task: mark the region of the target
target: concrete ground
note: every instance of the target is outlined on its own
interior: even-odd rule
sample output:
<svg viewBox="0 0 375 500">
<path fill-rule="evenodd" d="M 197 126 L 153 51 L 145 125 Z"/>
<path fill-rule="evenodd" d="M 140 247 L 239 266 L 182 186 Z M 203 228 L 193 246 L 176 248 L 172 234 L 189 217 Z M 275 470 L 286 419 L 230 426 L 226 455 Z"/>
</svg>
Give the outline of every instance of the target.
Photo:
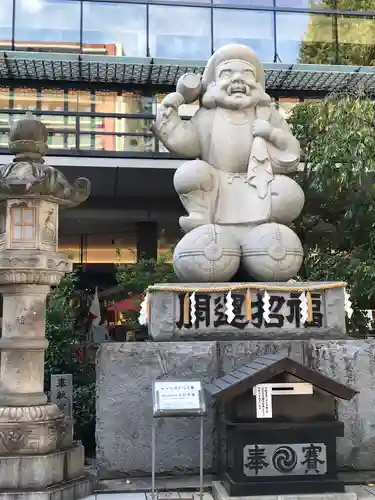
<svg viewBox="0 0 375 500">
<path fill-rule="evenodd" d="M 150 493 L 128 492 L 116 493 L 112 492 L 98 491 L 84 500 L 152 500 L 152 496 Z M 200 500 L 200 494 L 186 491 L 176 492 L 169 492 L 159 493 L 155 500 Z M 375 500 L 375 486 L 360 485 L 360 486 L 347 486 L 347 492 L 356 494 L 358 500 Z M 292 496 L 282 495 L 284 496 L 262 497 L 254 497 L 252 498 L 262 500 L 260 499 L 270 500 L 271 498 L 275 500 L 293 500 L 302 499 L 304 496 Z M 211 494 L 205 491 L 203 500 L 214 500 Z M 316 497 L 316 500 L 321 500 L 325 496 L 318 494 L 320 495 L 309 495 L 309 500 Z M 338 494 L 336 499 L 339 500 L 342 495 Z"/>
<path fill-rule="evenodd" d="M 151 478 L 146 477 L 144 478 L 136 478 L 104 480 L 97 482 L 95 489 L 94 494 L 83 500 L 152 500 L 151 489 Z M 198 493 L 199 487 L 199 476 L 191 476 L 177 477 L 170 476 L 156 478 L 156 489 L 158 492 L 158 496 L 157 500 L 201 500 Z M 340 474 L 341 479 L 347 484 L 346 489 L 347 493 L 355 493 L 358 500 L 375 500 L 375 471 L 361 471 L 359 472 L 349 472 Z M 214 500 L 210 492 L 213 481 L 217 480 L 217 477 L 208 475 L 204 477 L 204 487 L 205 491 L 203 500 Z M 297 500 L 298 496 L 288 496 L 284 495 L 278 497 L 274 496 L 271 500 Z M 309 495 L 309 499 L 314 498 L 321 500 L 325 496 L 319 495 Z M 253 497 L 258 499 L 269 500 L 272 497 Z M 337 500 L 341 498 L 337 495 Z"/>
<path fill-rule="evenodd" d="M 151 493 L 130 493 L 132 492 L 124 493 L 102 493 L 98 492 L 84 500 L 152 500 L 152 497 Z M 162 493 L 159 493 L 155 500 L 200 500 L 199 494 L 191 492 L 166 492 Z M 211 494 L 205 491 L 204 495 L 203 500 L 214 500 Z"/>
</svg>

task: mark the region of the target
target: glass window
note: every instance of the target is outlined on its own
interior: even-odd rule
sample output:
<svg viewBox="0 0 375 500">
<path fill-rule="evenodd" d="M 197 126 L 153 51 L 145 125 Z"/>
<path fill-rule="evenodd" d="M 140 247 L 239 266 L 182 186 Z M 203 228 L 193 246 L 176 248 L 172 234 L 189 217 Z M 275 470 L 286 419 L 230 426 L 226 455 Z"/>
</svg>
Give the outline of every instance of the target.
<svg viewBox="0 0 375 500">
<path fill-rule="evenodd" d="M 32 111 L 36 109 L 37 97 L 37 93 L 35 89 L 29 88 L 23 88 L 19 89 L 14 89 L 13 93 L 14 109 L 17 110 L 28 110 Z M 25 114 L 23 113 L 19 113 L 11 115 L 10 120 L 11 123 L 19 119 L 24 118 Z"/>
<path fill-rule="evenodd" d="M 274 0 L 213 0 L 213 4 L 240 5 L 246 7 L 273 7 Z"/>
<path fill-rule="evenodd" d="M 10 211 L 11 219 L 11 235 L 12 240 L 18 240 L 33 239 L 35 238 L 36 224 L 36 209 L 34 208 L 12 207 Z"/>
<path fill-rule="evenodd" d="M 211 4 L 213 0 L 189 0 L 189 4 L 195 3 L 196 4 Z M 164 2 L 171 3 L 173 6 L 173 4 L 177 4 L 186 3 L 181 0 L 164 0 Z M 229 3 L 233 2 L 231 1 L 233 0 L 228 0 Z M 152 0 L 148 0 L 152 3 L 154 1 Z M 264 1 L 262 0 L 257 0 L 260 1 Z M 270 1 L 268 0 L 263 0 L 266 1 Z M 252 0 L 248 0 L 246 1 L 250 1 Z M 136 1 L 141 1 L 139 0 L 138 0 Z"/>
<path fill-rule="evenodd" d="M 276 7 L 294 8 L 309 9 L 307 8 L 316 9 L 334 9 L 333 4 L 334 0 L 282 0 L 276 0 Z M 351 1 L 353 5 L 353 0 L 348 0 Z M 354 1 L 360 1 L 356 0 Z"/>
<path fill-rule="evenodd" d="M 97 228 L 90 228 L 94 232 L 87 235 L 87 246 L 84 250 L 84 262 L 90 264 L 106 264 L 135 263 L 137 258 L 136 247 L 136 232 L 130 231 L 125 234 L 118 235 L 114 234 L 102 234 L 98 233 Z M 80 263 L 81 259 L 81 251 L 79 243 L 79 238 L 62 233 L 59 243 L 59 251 L 65 253 L 76 263 Z"/>
<path fill-rule="evenodd" d="M 4 50 L 8 50 L 11 48 L 12 32 L 12 18 L 13 4 L 12 0 L 1 0 L 0 5 L 0 49 Z"/>
<path fill-rule="evenodd" d="M 375 19 L 367 18 L 351 17 L 337 16 L 338 30 L 339 48 L 338 63 L 346 65 L 374 65 L 375 57 Z M 374 7 L 375 9 L 375 0 Z"/>
<path fill-rule="evenodd" d="M 64 91 L 60 90 L 52 89 L 42 89 L 40 93 L 37 97 L 37 102 L 39 103 L 41 110 L 56 111 L 64 111 L 65 107 L 65 103 L 67 103 L 66 95 Z"/>
<path fill-rule="evenodd" d="M 205 60 L 211 55 L 210 26 L 210 9 L 201 7 L 185 7 L 149 5 L 149 39 L 151 56 L 153 57 L 195 60 Z"/>
<path fill-rule="evenodd" d="M 239 10 L 215 9 L 213 14 L 214 18 L 214 50 L 224 45 L 231 43 L 237 43 L 246 45 L 252 48 L 257 54 L 260 59 L 265 62 L 272 62 L 274 58 L 273 27 L 273 13 L 247 10 Z"/>
<path fill-rule="evenodd" d="M 0 132 L 0 148 L 8 148 L 8 132 Z M 0 129 L 4 128 L 1 125 Z"/>
<path fill-rule="evenodd" d="M 76 138 L 75 134 L 61 133 L 53 132 L 48 138 L 48 145 L 50 149 L 74 149 L 76 146 Z"/>
<path fill-rule="evenodd" d="M 147 136 L 140 136 L 107 134 L 103 135 L 102 134 L 93 132 L 92 134 L 80 134 L 80 150 L 112 151 L 147 152 L 153 152 L 155 149 L 155 138 L 150 134 Z"/>
<path fill-rule="evenodd" d="M 333 36 L 334 18 L 326 15 L 301 13 L 276 13 L 277 61 L 284 63 L 328 64 L 335 64 L 337 57 L 337 51 Z"/>
<path fill-rule="evenodd" d="M 41 109 L 51 112 L 63 112 L 67 110 L 67 93 L 61 90 L 49 89 L 43 89 L 37 96 L 37 101 Z M 61 115 L 41 114 L 40 119 L 47 127 L 49 129 L 56 131 L 70 129 L 73 133 L 76 127 L 76 126 L 74 117 L 70 117 Z"/>
<path fill-rule="evenodd" d="M 8 109 L 10 106 L 10 93 L 9 88 L 0 88 L 0 108 L 3 109 Z"/>
<path fill-rule="evenodd" d="M 15 45 L 17 50 L 27 50 L 53 52 L 80 52 L 80 2 L 73 0 L 39 0 L 35 1 L 25 0 L 16 0 L 15 37 Z"/>
<path fill-rule="evenodd" d="M 95 53 L 119 56 L 146 56 L 146 5 L 118 3 L 90 2 L 86 0 L 83 4 L 83 49 L 84 53 Z"/>
<path fill-rule="evenodd" d="M 69 90 L 67 100 L 68 98 L 68 110 L 76 112 L 86 112 L 84 111 L 90 112 L 93 104 L 93 95 L 91 92 L 87 91 L 73 90 Z"/>
</svg>

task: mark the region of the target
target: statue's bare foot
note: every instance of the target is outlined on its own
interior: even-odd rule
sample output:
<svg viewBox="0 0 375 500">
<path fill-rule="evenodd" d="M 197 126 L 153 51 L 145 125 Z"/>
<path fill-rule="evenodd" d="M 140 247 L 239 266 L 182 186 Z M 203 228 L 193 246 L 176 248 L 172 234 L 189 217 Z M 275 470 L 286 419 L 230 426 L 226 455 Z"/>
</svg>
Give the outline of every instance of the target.
<svg viewBox="0 0 375 500">
<path fill-rule="evenodd" d="M 209 223 L 209 221 L 201 214 L 192 212 L 189 216 L 186 216 L 180 217 L 179 222 L 181 229 L 186 233 L 198 227 Z"/>
</svg>

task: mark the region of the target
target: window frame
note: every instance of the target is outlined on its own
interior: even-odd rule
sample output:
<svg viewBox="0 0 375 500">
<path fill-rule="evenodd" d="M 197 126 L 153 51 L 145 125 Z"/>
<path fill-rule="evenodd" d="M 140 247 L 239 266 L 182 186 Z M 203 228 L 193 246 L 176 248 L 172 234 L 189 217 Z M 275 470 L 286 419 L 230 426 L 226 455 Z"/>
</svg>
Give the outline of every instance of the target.
<svg viewBox="0 0 375 500">
<path fill-rule="evenodd" d="M 26 242 L 35 241 L 36 237 L 36 227 L 37 211 L 35 207 L 12 206 L 14 207 L 10 207 L 10 220 L 11 226 L 10 230 L 11 242 Z M 25 222 L 25 212 L 31 212 L 32 216 L 32 222 Z M 21 228 L 21 235 L 19 239 L 14 236 L 14 228 Z M 32 228 L 32 236 L 29 237 L 25 236 L 25 229 L 30 227 Z M 18 209 L 20 212 L 20 223 L 16 223 L 15 217 L 15 213 Z"/>
</svg>

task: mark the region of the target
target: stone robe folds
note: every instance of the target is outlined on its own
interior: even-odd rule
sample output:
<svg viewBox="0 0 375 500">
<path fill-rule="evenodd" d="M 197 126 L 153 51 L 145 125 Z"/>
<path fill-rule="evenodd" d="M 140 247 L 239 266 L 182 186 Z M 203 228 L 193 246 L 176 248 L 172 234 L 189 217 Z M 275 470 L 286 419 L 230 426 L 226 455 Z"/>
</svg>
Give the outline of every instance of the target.
<svg viewBox="0 0 375 500">
<path fill-rule="evenodd" d="M 241 113 L 221 108 L 209 109 L 201 107 L 189 121 L 182 121 L 174 108 L 167 117 L 161 113 L 161 120 L 156 125 L 157 135 L 169 150 L 179 155 L 192 158 L 199 158 L 214 168 L 213 205 L 213 218 L 210 222 L 221 224 L 254 224 L 270 220 L 272 205 L 272 182 L 275 174 L 285 174 L 296 170 L 300 157 L 300 149 L 298 141 L 292 135 L 287 123 L 273 106 L 259 106 Z M 274 127 L 272 142 L 253 137 L 252 128 L 256 118 L 266 120 Z M 197 178 L 197 191 L 200 183 Z"/>
</svg>

